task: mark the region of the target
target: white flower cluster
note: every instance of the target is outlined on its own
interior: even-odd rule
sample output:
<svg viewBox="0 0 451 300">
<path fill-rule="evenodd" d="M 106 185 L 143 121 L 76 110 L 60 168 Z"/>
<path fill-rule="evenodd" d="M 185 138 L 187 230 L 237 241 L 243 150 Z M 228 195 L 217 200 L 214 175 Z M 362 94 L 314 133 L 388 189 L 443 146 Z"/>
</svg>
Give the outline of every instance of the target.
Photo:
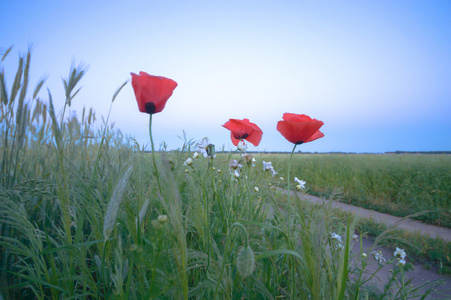
<svg viewBox="0 0 451 300">
<path fill-rule="evenodd" d="M 271 162 L 267 162 L 263 161 L 263 171 L 270 171 L 272 175 L 273 178 L 277 173 L 274 169 Z"/>
<path fill-rule="evenodd" d="M 238 179 L 240 176 L 240 169 L 244 166 L 237 161 L 238 160 L 231 159 L 228 164 L 229 166 L 229 170 L 231 175 L 236 179 Z"/>
<path fill-rule="evenodd" d="M 383 255 L 381 251 L 373 251 L 372 254 L 374 255 L 374 259 L 378 262 L 379 265 L 384 265 L 386 263 L 386 259 L 383 256 Z"/>
<path fill-rule="evenodd" d="M 405 250 L 400 248 L 396 247 L 396 249 L 394 253 L 394 256 L 397 257 L 398 261 L 398 267 L 399 265 L 404 266 L 406 264 L 405 257 L 406 259 L 406 254 Z"/>
<path fill-rule="evenodd" d="M 239 170 L 244 166 L 237 161 L 238 160 L 232 159 L 231 159 L 228 164 L 229 166 L 229 170 L 231 171 L 235 170 Z"/>
<path fill-rule="evenodd" d="M 341 236 L 335 233 L 331 233 L 330 236 L 331 234 L 331 239 L 337 243 L 335 245 L 337 249 L 339 249 L 343 248 L 343 244 L 342 244 L 343 242 Z"/>
</svg>

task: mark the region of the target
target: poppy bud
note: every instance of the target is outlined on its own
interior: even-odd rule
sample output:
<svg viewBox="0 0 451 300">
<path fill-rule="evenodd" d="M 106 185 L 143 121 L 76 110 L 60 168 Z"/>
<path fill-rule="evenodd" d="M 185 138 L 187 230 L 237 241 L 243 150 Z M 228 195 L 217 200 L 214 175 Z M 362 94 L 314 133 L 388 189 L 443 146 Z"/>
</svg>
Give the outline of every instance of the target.
<svg viewBox="0 0 451 300">
<path fill-rule="evenodd" d="M 207 145 L 206 149 L 207 155 L 211 157 L 212 159 L 215 155 L 215 145 L 211 144 L 210 144 L 208 145 Z"/>
<path fill-rule="evenodd" d="M 255 260 L 253 250 L 249 247 L 251 246 L 246 246 L 241 248 L 237 256 L 237 269 L 239 273 L 242 277 L 247 277 L 252 274 L 253 271 L 255 266 Z"/>
</svg>

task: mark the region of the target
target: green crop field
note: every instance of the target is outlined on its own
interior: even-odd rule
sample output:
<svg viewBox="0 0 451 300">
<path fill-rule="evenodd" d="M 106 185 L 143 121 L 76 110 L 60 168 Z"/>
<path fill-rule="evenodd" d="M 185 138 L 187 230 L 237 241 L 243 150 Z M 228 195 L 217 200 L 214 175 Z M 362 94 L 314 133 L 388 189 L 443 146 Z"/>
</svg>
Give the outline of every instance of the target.
<svg viewBox="0 0 451 300">
<path fill-rule="evenodd" d="M 358 243 L 359 236 L 354 237 L 356 222 L 351 215 L 337 214 L 330 206 L 307 206 L 276 187 L 294 189 L 300 183 L 293 181 L 294 177 L 305 180 L 307 191 L 326 193 L 335 188 L 341 188 L 344 201 L 360 199 L 383 206 L 396 206 L 395 211 L 424 209 L 449 210 L 449 161 L 448 157 L 295 155 L 288 173 L 289 155 L 255 155 L 256 162 L 243 152 L 212 155 L 213 145 L 207 145 L 210 156 L 199 155 L 196 141 L 186 140 L 177 151 L 154 153 L 140 151 L 141 147 L 110 126 L 107 117 L 105 123 L 96 127 L 95 114 L 88 109 L 78 118 L 64 114 L 73 99 L 85 71 L 73 68 L 65 81 L 64 110 L 58 115 L 53 108 L 53 95 L 49 92 L 39 97 L 42 83 L 38 83 L 32 94 L 27 94 L 30 53 L 20 59 L 14 83 L 6 86 L 4 72 L 0 73 L 1 110 L 0 163 L 0 299 L 280 299 L 387 299 L 395 292 L 400 299 L 420 294 L 404 277 L 411 267 L 409 260 L 412 254 L 398 251 L 383 259 L 373 248 L 366 253 L 351 251 L 352 243 Z M 367 263 L 376 259 L 380 268 L 370 272 L 376 276 L 383 265 L 390 264 L 393 268 L 387 289 L 377 292 L 367 285 Z M 384 232 L 376 240 L 375 247 L 389 236 Z M 263 160 L 272 163 L 273 169 L 268 165 L 263 169 Z"/>
<path fill-rule="evenodd" d="M 445 154 L 295 154 L 293 160 L 292 171 L 294 175 L 306 181 L 309 194 L 327 197 L 339 189 L 341 193 L 339 200 L 349 203 L 398 216 L 405 216 L 424 211 L 429 212 L 417 218 L 426 223 L 451 227 L 451 155 Z M 286 173 L 289 158 L 289 154 L 262 154 L 261 159 L 272 160 L 276 169 L 282 176 Z"/>
</svg>

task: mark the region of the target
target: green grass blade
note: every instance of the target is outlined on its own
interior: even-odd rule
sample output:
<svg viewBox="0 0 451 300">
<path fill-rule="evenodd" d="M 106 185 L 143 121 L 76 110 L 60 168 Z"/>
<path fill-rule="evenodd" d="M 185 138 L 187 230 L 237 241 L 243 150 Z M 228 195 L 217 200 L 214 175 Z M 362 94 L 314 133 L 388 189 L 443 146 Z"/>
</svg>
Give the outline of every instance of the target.
<svg viewBox="0 0 451 300">
<path fill-rule="evenodd" d="M 302 258 L 299 253 L 295 252 L 296 251 L 285 249 L 277 249 L 279 250 L 268 251 L 256 256 L 255 257 L 256 260 L 258 260 L 266 258 L 273 256 L 284 255 L 291 255 L 296 257 L 300 259 L 302 259 Z"/>
</svg>

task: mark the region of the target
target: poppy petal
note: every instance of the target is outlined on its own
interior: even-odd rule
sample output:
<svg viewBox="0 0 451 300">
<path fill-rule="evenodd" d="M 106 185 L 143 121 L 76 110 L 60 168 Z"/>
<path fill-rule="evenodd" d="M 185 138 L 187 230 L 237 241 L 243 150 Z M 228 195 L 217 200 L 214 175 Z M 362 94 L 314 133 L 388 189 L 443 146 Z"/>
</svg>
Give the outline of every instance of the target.
<svg viewBox="0 0 451 300">
<path fill-rule="evenodd" d="M 172 94 L 174 89 L 177 87 L 177 83 L 171 79 L 159 76 L 154 76 L 142 71 L 139 74 L 131 73 L 132 79 L 132 84 L 140 111 L 152 114 L 160 112 L 164 109 L 167 101 Z"/>
<path fill-rule="evenodd" d="M 287 113 L 283 114 L 283 121 L 279 121 L 277 125 L 277 130 L 289 141 L 295 144 L 300 144 L 313 141 L 324 136 L 319 130 L 324 123 L 321 121 L 313 119 L 306 115 Z"/>
<path fill-rule="evenodd" d="M 230 119 L 222 126 L 231 131 L 232 143 L 236 146 L 240 139 L 244 139 L 248 141 L 254 145 L 254 146 L 258 146 L 261 140 L 263 132 L 257 125 L 249 121 L 249 119 L 245 119 L 241 120 L 237 119 Z"/>
</svg>

